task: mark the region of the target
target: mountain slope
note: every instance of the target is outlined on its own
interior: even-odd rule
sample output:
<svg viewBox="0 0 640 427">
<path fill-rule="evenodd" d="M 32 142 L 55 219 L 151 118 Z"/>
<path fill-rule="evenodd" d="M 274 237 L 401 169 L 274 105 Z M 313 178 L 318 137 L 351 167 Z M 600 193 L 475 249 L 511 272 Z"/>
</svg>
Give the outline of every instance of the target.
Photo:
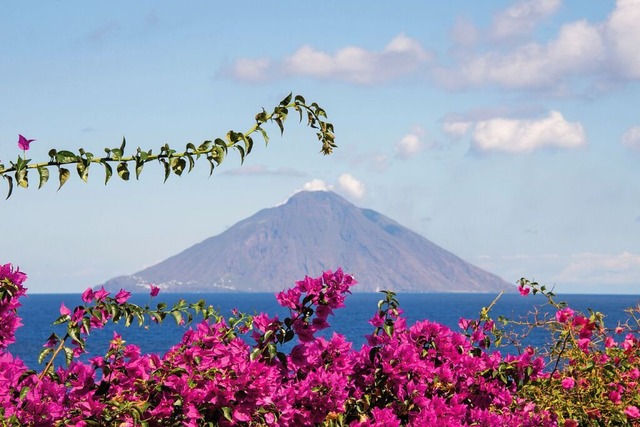
<svg viewBox="0 0 640 427">
<path fill-rule="evenodd" d="M 340 267 L 347 272 L 354 274 L 359 283 L 354 291 L 373 291 L 380 289 L 408 292 L 493 292 L 514 287 L 496 276 L 468 263 L 394 221 L 372 210 L 358 208 L 334 192 L 298 192 L 283 205 L 263 210 L 231 227 L 219 235 L 207 239 L 156 265 L 129 276 L 118 277 L 105 283 L 105 288 L 117 290 L 122 287 L 133 291 L 142 289 L 137 286 L 152 282 L 170 292 L 201 291 L 275 291 L 285 289 L 306 275 L 316 276 L 325 270 Z"/>
</svg>

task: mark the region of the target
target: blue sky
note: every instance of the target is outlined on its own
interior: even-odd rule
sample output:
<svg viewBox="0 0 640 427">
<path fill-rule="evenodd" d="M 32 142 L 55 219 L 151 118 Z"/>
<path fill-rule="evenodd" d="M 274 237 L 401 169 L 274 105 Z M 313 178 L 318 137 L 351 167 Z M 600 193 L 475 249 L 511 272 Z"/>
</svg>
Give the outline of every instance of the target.
<svg viewBox="0 0 640 427">
<path fill-rule="evenodd" d="M 248 129 L 260 108 L 271 108 L 291 91 L 325 107 L 336 131 L 338 148 L 332 156 L 322 157 L 314 133 L 291 120 L 282 139 L 272 127 L 269 147 L 259 144 L 241 168 L 238 157 L 231 157 L 209 178 L 205 163 L 183 178 L 172 177 L 163 186 L 159 167 L 148 165 L 139 181 L 103 183 L 102 171 L 92 170 L 88 185 L 74 176 L 58 193 L 54 182 L 41 189 L 16 190 L 10 200 L 0 201 L 0 263 L 12 262 L 28 273 L 30 292 L 77 292 L 118 275 L 130 274 L 161 261 L 259 211 L 278 204 L 299 189 L 331 188 L 357 205 L 379 211 L 469 261 L 514 283 L 522 276 L 556 287 L 557 292 L 600 293 L 639 293 L 640 286 L 640 114 L 637 106 L 640 99 L 640 0 L 596 1 L 527 0 L 483 2 L 327 2 L 313 9 L 300 2 L 259 6 L 253 2 L 4 2 L 0 7 L 0 162 L 16 159 L 18 133 L 35 139 L 28 157 L 45 161 L 50 148 L 94 151 L 118 146 L 124 135 L 130 147 L 158 148 L 165 143 L 178 147 L 225 135 L 229 129 Z"/>
</svg>

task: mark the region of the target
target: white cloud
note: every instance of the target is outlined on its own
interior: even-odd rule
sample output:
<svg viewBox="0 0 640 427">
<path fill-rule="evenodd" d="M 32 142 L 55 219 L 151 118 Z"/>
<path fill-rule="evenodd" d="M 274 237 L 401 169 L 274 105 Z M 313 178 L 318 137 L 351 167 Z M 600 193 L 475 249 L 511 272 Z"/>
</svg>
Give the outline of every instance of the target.
<svg viewBox="0 0 640 427">
<path fill-rule="evenodd" d="M 416 127 L 395 144 L 396 155 L 398 159 L 405 160 L 410 159 L 425 149 L 425 145 L 422 140 L 426 132 L 420 127 Z"/>
<path fill-rule="evenodd" d="M 443 124 L 443 131 L 447 134 L 453 137 L 458 138 L 462 137 L 468 132 L 471 127 L 473 123 L 468 121 L 445 121 Z"/>
<path fill-rule="evenodd" d="M 640 78 L 640 55 L 638 45 L 638 41 L 640 38 L 640 0 L 618 0 L 616 3 L 616 8 L 611 14 L 604 27 L 605 40 L 611 53 L 611 61 L 614 65 L 614 72 L 624 77 L 634 79 Z"/>
<path fill-rule="evenodd" d="M 364 184 L 348 173 L 344 173 L 338 177 L 338 185 L 340 189 L 349 195 L 358 199 L 364 198 L 365 192 L 365 188 Z"/>
<path fill-rule="evenodd" d="M 333 191 L 336 186 L 341 192 L 342 192 L 351 197 L 359 199 L 363 198 L 365 194 L 365 187 L 363 183 L 348 173 L 343 173 L 338 178 L 337 183 L 335 186 L 326 182 L 326 181 L 316 178 L 304 184 L 302 190 L 298 191 Z"/>
<path fill-rule="evenodd" d="M 560 272 L 556 278 L 558 283 L 584 283 L 585 285 L 594 284 L 637 284 L 640 276 L 640 255 L 627 252 L 617 254 L 608 254 L 586 253 L 573 255 L 568 265 Z"/>
<path fill-rule="evenodd" d="M 474 42 L 501 41 L 498 45 L 484 44 L 474 53 L 469 51 L 459 56 L 456 64 L 434 70 L 434 75 L 444 85 L 453 88 L 469 86 L 497 85 L 503 87 L 524 89 L 551 88 L 562 91 L 583 83 L 599 85 L 613 79 L 640 79 L 640 56 L 636 42 L 640 39 L 640 0 L 618 0 L 608 18 L 600 22 L 592 23 L 582 20 L 567 23 L 561 26 L 557 34 L 548 41 L 543 43 L 532 40 L 505 51 L 503 41 L 523 40 L 521 36 L 532 37 L 540 22 L 558 9 L 561 0 L 523 0 L 496 15 L 490 29 L 484 31 L 478 30 L 470 23 L 458 22 L 452 33 L 454 43 L 469 46 Z M 586 77 L 583 82 L 575 77 Z"/>
<path fill-rule="evenodd" d="M 561 4 L 561 0 L 526 0 L 518 2 L 512 6 L 497 14 L 494 18 L 492 27 L 490 31 L 491 38 L 502 40 L 529 34 L 534 30 L 539 21 L 555 12 Z"/>
<path fill-rule="evenodd" d="M 305 191 L 331 191 L 334 187 L 328 184 L 324 181 L 319 179 L 312 179 L 314 180 L 308 182 L 304 184 L 303 189 Z"/>
<path fill-rule="evenodd" d="M 566 77 L 591 71 L 603 58 L 604 48 L 601 36 L 596 28 L 585 21 L 579 21 L 574 23 L 563 25 L 557 38 L 544 45 L 536 43 L 529 43 L 506 53 L 492 51 L 470 59 L 461 67 L 459 73 L 453 73 L 449 69 L 444 82 L 452 85 L 467 84 L 475 85 L 496 84 L 501 86 L 517 88 L 540 87 L 550 87 L 562 82 Z"/>
<path fill-rule="evenodd" d="M 496 118 L 477 122 L 472 133 L 472 147 L 481 151 L 498 151 L 511 153 L 530 152 L 547 147 L 568 148 L 575 148 L 587 145 L 583 126 L 578 122 L 569 122 L 565 120 L 561 113 L 552 110 L 547 117 L 537 120 L 524 120 L 504 118 Z"/>
<path fill-rule="evenodd" d="M 236 61 L 228 72 L 230 74 L 235 78 L 239 80 L 251 82 L 259 82 L 267 80 L 268 75 L 271 73 L 272 65 L 271 61 L 267 58 L 259 58 L 255 59 L 241 58 Z"/>
<path fill-rule="evenodd" d="M 622 143 L 627 147 L 636 150 L 640 150 L 640 126 L 635 126 L 628 130 L 622 137 Z"/>
<path fill-rule="evenodd" d="M 419 42 L 401 33 L 391 40 L 382 51 L 372 51 L 353 46 L 343 48 L 333 54 L 322 51 L 308 45 L 301 47 L 291 55 L 280 61 L 270 61 L 266 59 L 238 59 L 232 67 L 230 75 L 239 80 L 256 82 L 289 75 L 311 77 L 321 79 L 343 81 L 351 83 L 366 85 L 389 81 L 414 72 L 423 64 L 431 58 L 431 54 L 421 47 Z"/>
</svg>

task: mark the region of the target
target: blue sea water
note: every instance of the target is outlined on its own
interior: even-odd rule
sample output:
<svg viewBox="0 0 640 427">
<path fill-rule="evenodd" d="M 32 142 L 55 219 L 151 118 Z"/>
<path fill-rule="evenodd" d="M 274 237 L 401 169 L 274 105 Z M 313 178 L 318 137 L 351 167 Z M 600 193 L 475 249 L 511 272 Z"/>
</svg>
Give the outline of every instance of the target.
<svg viewBox="0 0 640 427">
<path fill-rule="evenodd" d="M 82 303 L 79 296 L 68 294 L 35 294 L 23 299 L 19 314 L 24 325 L 16 333 L 17 342 L 9 346 L 9 351 L 23 360 L 31 368 L 38 370 L 37 357 L 47 339 L 55 329 L 51 324 L 58 316 L 61 303 L 72 309 Z M 455 330 L 459 330 L 457 325 L 460 318 L 477 318 L 482 307 L 489 306 L 497 294 L 399 294 L 397 297 L 409 325 L 419 320 L 430 320 L 444 324 Z M 186 326 L 177 326 L 172 318 L 168 318 L 162 325 L 151 324 L 146 328 L 138 327 L 136 322 L 127 329 L 121 324 L 94 331 L 88 339 L 88 350 L 93 355 L 104 354 L 115 328 L 127 342 L 139 345 L 143 352 L 162 354 L 179 341 L 186 330 Z M 161 294 L 151 302 L 152 307 L 159 302 L 167 302 L 170 306 L 181 297 L 192 303 L 202 298 L 228 318 L 234 308 L 249 314 L 265 312 L 271 315 L 278 314 L 281 320 L 288 316 L 288 312 L 277 304 L 274 294 L 266 293 L 249 294 L 245 293 L 218 293 L 214 294 Z M 338 310 L 328 319 L 332 327 L 323 333 L 328 336 L 335 331 L 344 335 L 358 350 L 366 341 L 365 335 L 370 334 L 373 328 L 368 322 L 377 309 L 377 302 L 385 296 L 380 293 L 356 293 L 347 298 L 346 307 Z M 610 328 L 627 319 L 625 309 L 639 306 L 640 296 L 626 295 L 567 295 L 557 299 L 567 301 L 572 308 L 586 313 L 589 308 L 606 314 L 605 323 Z M 530 295 L 526 297 L 510 294 L 501 297 L 491 311 L 493 319 L 503 315 L 512 319 L 520 318 L 546 302 L 545 298 Z M 528 343 L 535 346 L 543 345 L 548 337 L 540 332 L 529 337 Z M 134 294 L 130 301 L 143 306 L 150 303 L 150 296 L 141 294 Z M 64 331 L 56 329 L 61 336 Z"/>
</svg>

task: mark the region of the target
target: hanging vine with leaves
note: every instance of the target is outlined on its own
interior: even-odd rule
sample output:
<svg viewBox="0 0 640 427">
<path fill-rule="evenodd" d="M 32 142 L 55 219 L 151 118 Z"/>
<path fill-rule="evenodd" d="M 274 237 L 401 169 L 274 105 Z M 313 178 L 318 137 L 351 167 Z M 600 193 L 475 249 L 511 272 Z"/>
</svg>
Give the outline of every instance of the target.
<svg viewBox="0 0 640 427">
<path fill-rule="evenodd" d="M 282 136 L 284 129 L 284 124 L 291 108 L 297 112 L 301 123 L 306 115 L 307 126 L 316 130 L 317 136 L 322 145 L 321 152 L 326 155 L 331 154 L 336 145 L 333 125 L 326 121 L 326 112 L 316 103 L 307 104 L 303 96 L 290 94 L 269 113 L 264 109 L 255 116 L 256 123 L 246 132 L 241 132 L 230 130 L 225 137 L 205 141 L 196 147 L 193 143 L 188 143 L 183 151 L 179 152 L 173 149 L 167 144 L 163 145 L 155 155 L 152 150 L 145 151 L 138 147 L 133 154 L 125 155 L 126 141 L 124 137 L 120 147 L 104 149 L 106 156 L 99 157 L 81 148 L 75 153 L 71 151 L 51 149 L 49 153 L 49 161 L 35 163 L 25 157 L 31 141 L 20 135 L 19 146 L 23 151 L 23 156 L 6 166 L 0 162 L 0 174 L 8 183 L 7 199 L 12 195 L 14 183 L 23 188 L 29 187 L 29 171 L 36 170 L 38 174 L 38 189 L 48 182 L 50 175 L 50 168 L 57 169 L 59 185 L 58 190 L 67 182 L 72 174 L 69 166 L 75 165 L 76 172 L 83 181 L 88 182 L 90 168 L 94 163 L 104 167 L 106 186 L 115 171 L 122 180 L 129 180 L 132 170 L 137 180 L 148 162 L 158 161 L 163 167 L 165 183 L 172 173 L 180 177 L 184 171 L 190 173 L 198 160 L 204 159 L 208 161 L 211 175 L 216 167 L 223 162 L 230 148 L 236 149 L 240 154 L 241 164 L 251 152 L 254 144 L 252 134 L 259 132 L 267 145 L 270 137 L 262 125 L 269 123 L 276 123 Z"/>
</svg>

